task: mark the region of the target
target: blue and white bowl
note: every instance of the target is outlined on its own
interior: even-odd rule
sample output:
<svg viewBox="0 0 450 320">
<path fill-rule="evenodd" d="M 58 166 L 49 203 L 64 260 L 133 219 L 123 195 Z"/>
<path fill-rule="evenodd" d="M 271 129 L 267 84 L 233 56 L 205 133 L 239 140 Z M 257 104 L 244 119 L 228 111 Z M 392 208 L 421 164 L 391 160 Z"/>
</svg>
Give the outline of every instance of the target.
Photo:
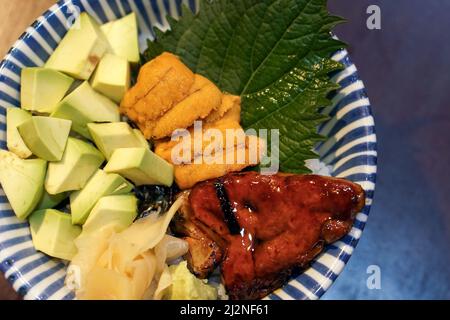
<svg viewBox="0 0 450 320">
<path fill-rule="evenodd" d="M 333 105 L 323 111 L 332 118 L 320 128 L 320 132 L 328 137 L 327 141 L 316 147 L 322 161 L 331 171 L 332 176 L 345 178 L 358 183 L 363 187 L 367 194 L 366 205 L 362 212 L 358 214 L 353 227 L 349 234 L 339 241 L 331 245 L 314 261 L 309 269 L 272 294 L 266 299 L 318 299 L 325 293 L 344 268 L 357 244 L 367 220 L 374 193 L 377 167 L 376 134 L 369 100 L 366 94 L 363 82 L 359 78 L 355 65 L 351 61 L 346 51 L 342 50 L 334 54 L 333 58 L 343 63 L 346 69 L 332 77 L 342 87 L 333 98 Z M 0 140 L 1 148 L 6 149 L 6 121 L 5 116 L 7 107 L 20 107 L 20 75 L 22 67 L 42 66 L 51 54 L 67 31 L 71 16 L 77 8 L 86 11 L 101 23 L 119 18 L 132 11 L 137 13 L 141 33 L 140 37 L 141 43 L 145 45 L 145 40 L 153 37 L 152 26 L 157 25 L 161 27 L 166 26 L 165 13 L 178 17 L 181 11 L 181 3 L 185 2 L 194 10 L 197 6 L 196 1 L 168 0 L 66 0 L 56 4 L 43 14 L 20 38 L 14 45 L 0 65 Z M 35 250 L 32 243 L 28 223 L 22 223 L 17 220 L 2 189 L 0 189 L 0 269 L 11 284 L 26 299 L 73 299 L 74 295 L 64 284 L 66 265 Z M 313 167 L 319 167 L 313 163 Z"/>
</svg>

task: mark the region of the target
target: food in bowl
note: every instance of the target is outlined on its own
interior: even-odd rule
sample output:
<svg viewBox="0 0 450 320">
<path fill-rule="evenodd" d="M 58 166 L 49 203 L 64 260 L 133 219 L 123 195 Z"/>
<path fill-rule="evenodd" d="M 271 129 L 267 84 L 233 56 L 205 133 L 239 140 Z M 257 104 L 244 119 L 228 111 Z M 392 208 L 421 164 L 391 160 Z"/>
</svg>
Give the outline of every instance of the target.
<svg viewBox="0 0 450 320">
<path fill-rule="evenodd" d="M 248 57 L 238 57 L 240 52 L 231 38 L 229 52 L 215 52 L 222 44 L 189 42 L 192 47 L 172 45 L 192 36 L 187 30 L 209 24 L 218 27 L 212 19 L 221 5 L 230 7 L 239 5 L 238 1 L 220 2 L 205 5 L 204 11 L 196 16 L 185 12 L 187 22 L 173 23 L 173 30 L 149 45 L 139 66 L 136 16 L 132 13 L 124 18 L 101 26 L 86 13 L 82 13 L 74 27 L 70 29 L 44 67 L 22 69 L 22 109 L 8 109 L 8 150 L 0 152 L 0 182 L 17 217 L 22 220 L 28 219 L 36 249 L 56 258 L 70 261 L 66 282 L 79 299 L 210 299 L 223 298 L 221 287 L 207 279 L 218 267 L 227 293 L 231 299 L 259 299 L 285 284 L 294 270 L 306 267 L 325 245 L 339 239 L 349 231 L 356 213 L 363 207 L 364 193 L 360 186 L 344 180 L 308 175 L 304 160 L 316 157 L 312 150 L 313 144 L 321 139 L 316 128 L 324 119 L 318 108 L 328 104 L 327 94 L 337 87 L 329 79 L 329 73 L 341 67 L 328 56 L 343 44 L 330 37 L 329 30 L 337 21 L 325 14 L 325 6 L 318 6 L 311 32 L 323 47 L 299 37 L 292 53 L 281 33 L 279 43 L 254 38 L 256 48 Z M 232 61 L 218 69 L 214 59 L 219 54 L 237 55 Z M 269 9 L 279 5 L 278 0 L 258 3 L 272 15 L 284 13 Z M 236 25 L 236 34 L 255 36 Z M 199 46 L 207 53 L 194 63 Z M 302 45 L 314 53 L 301 54 Z M 248 41 L 239 44 L 244 53 Z M 269 53 L 264 51 L 264 46 L 272 47 Z M 135 80 L 132 69 L 139 70 Z M 297 31 L 285 26 L 288 33 Z M 292 246 L 282 245 L 288 239 Z"/>
</svg>

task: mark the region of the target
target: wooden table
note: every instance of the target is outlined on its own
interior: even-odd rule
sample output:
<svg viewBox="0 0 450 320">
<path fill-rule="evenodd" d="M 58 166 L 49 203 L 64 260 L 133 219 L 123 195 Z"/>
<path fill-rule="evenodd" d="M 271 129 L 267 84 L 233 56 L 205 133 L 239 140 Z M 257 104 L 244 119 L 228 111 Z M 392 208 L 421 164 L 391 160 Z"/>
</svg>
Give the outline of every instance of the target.
<svg viewBox="0 0 450 320">
<path fill-rule="evenodd" d="M 55 2 L 55 0 L 0 0 L 0 56 L 3 57 L 12 45 L 19 37 L 24 30 L 39 16 Z"/>
<path fill-rule="evenodd" d="M 24 30 L 39 16 L 55 2 L 54 0 L 0 0 L 0 56 L 3 57 L 7 52 L 11 46 L 19 37 Z M 0 275 L 0 300 L 12 300 L 19 299 L 18 296 L 4 278 L 3 275 Z"/>
</svg>

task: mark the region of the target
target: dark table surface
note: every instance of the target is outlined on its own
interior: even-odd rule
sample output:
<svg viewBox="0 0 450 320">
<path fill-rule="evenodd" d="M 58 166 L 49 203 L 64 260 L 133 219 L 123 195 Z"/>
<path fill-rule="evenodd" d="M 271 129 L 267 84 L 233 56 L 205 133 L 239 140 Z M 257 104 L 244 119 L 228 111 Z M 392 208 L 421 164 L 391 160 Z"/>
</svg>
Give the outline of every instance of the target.
<svg viewBox="0 0 450 320">
<path fill-rule="evenodd" d="M 450 28 L 450 0 L 425 1 L 421 0 L 330 0 L 330 11 L 348 19 L 348 23 L 337 28 L 337 35 L 350 44 L 350 53 L 366 86 L 373 106 L 379 143 L 379 173 L 373 208 L 361 240 L 348 265 L 332 287 L 325 295 L 324 299 L 450 299 L 450 182 L 450 171 L 448 167 L 450 163 Z M 368 30 L 366 26 L 366 8 L 374 3 L 381 7 L 381 30 Z M 381 271 L 381 289 L 368 289 L 366 283 L 368 275 L 367 267 L 377 265 Z M 5 288 L 5 283 L 0 280 L 0 298 L 15 297 Z"/>
<path fill-rule="evenodd" d="M 348 23 L 337 28 L 336 32 L 339 37 L 349 43 L 351 56 L 367 88 L 373 107 L 379 144 L 379 172 L 373 208 L 361 240 L 358 246 L 344 271 L 324 297 L 326 299 L 450 299 L 450 99 L 450 18 L 450 0 L 425 1 L 421 0 L 340 0 L 330 2 L 330 11 L 348 19 Z M 375 3 L 381 8 L 381 30 L 368 30 L 366 26 L 366 8 Z M 369 265 L 378 265 L 381 271 L 381 290 L 369 290 L 366 284 Z"/>
</svg>

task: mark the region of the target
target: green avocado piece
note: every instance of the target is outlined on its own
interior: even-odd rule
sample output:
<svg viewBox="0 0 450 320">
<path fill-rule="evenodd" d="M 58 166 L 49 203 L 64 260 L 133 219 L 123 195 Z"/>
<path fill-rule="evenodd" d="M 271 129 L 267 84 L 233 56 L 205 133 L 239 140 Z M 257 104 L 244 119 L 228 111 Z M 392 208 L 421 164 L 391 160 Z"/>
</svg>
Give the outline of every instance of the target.
<svg viewBox="0 0 450 320">
<path fill-rule="evenodd" d="M 8 150 L 14 153 L 21 158 L 25 159 L 30 157 L 32 154 L 31 150 L 27 147 L 20 134 L 17 127 L 32 118 L 32 115 L 28 112 L 22 109 L 18 108 L 7 108 L 7 114 L 6 118 L 7 124 L 7 144 Z"/>
<path fill-rule="evenodd" d="M 97 170 L 105 160 L 101 152 L 96 149 L 93 145 L 78 139 L 69 136 L 66 149 L 60 162 L 53 162 L 49 164 L 45 183 L 45 188 L 48 193 L 53 195 L 68 191 L 79 190 L 83 188 L 89 179 Z"/>
<path fill-rule="evenodd" d="M 135 13 L 130 13 L 130 14 L 118 20 L 110 22 L 101 26 L 101 29 L 106 36 L 109 45 L 113 53 L 118 56 L 126 59 L 130 62 L 135 64 L 139 63 L 140 59 L 138 32 L 137 18 Z"/>
<path fill-rule="evenodd" d="M 197 278 L 188 270 L 186 261 L 183 261 L 177 265 L 171 265 L 169 269 L 172 279 L 172 285 L 169 287 L 165 297 L 170 300 L 217 300 L 218 294 L 217 289 L 201 280 Z"/>
<path fill-rule="evenodd" d="M 83 189 L 75 192 L 70 195 L 70 203 L 72 215 L 72 223 L 80 225 L 84 224 L 93 208 L 99 199 L 104 196 L 113 195 L 128 194 L 133 190 L 133 186 L 126 180 L 118 174 L 109 174 L 102 170 L 98 170 L 89 180 Z"/>
<path fill-rule="evenodd" d="M 54 52 L 50 57 L 45 65 L 46 68 L 54 69 L 65 73 L 77 79 L 86 80 L 90 78 L 101 58 L 109 49 L 109 44 L 104 34 L 95 20 L 83 11 L 62 40 Z"/>
<path fill-rule="evenodd" d="M 61 101 L 55 110 L 51 115 L 51 117 L 72 120 L 73 124 L 71 129 L 86 138 L 91 139 L 87 125 L 88 123 L 99 122 L 119 122 L 120 118 L 119 109 L 117 105 L 109 99 L 93 90 L 89 83 L 85 81 L 78 87 Z"/>
<path fill-rule="evenodd" d="M 69 214 L 52 209 L 46 209 L 34 212 L 29 219 L 31 233 L 34 247 L 38 250 L 50 256 L 70 261 L 77 252 L 74 240 L 81 234 L 81 227 L 72 225 L 70 213 Z"/>
<path fill-rule="evenodd" d="M 100 228 L 110 224 L 114 224 L 117 232 L 121 232 L 131 225 L 136 218 L 138 213 L 137 202 L 138 204 L 137 198 L 132 194 L 127 195 L 118 195 L 108 196 L 100 198 L 90 213 L 88 218 L 83 226 L 83 233 L 88 232 L 94 232 L 99 230 Z"/>
<path fill-rule="evenodd" d="M 149 147 L 148 143 L 138 129 L 132 129 L 127 122 L 116 122 L 114 123 L 94 123 L 88 124 L 89 131 L 96 145 L 106 158 L 109 159 L 115 150 L 121 148 L 144 147 L 148 148 Z"/>
<path fill-rule="evenodd" d="M 42 197 L 44 190 L 44 182 L 47 166 L 47 161 L 40 159 L 33 159 L 25 160 L 18 157 L 14 154 L 4 150 L 0 150 L 0 183 L 11 206 L 16 215 L 20 220 L 24 220 L 35 208 Z"/>
<path fill-rule="evenodd" d="M 66 192 L 53 195 L 50 194 L 44 190 L 43 194 L 40 201 L 39 202 L 36 207 L 35 211 L 47 209 L 51 209 L 55 207 L 59 204 L 69 196 L 69 193 Z"/>
<path fill-rule="evenodd" d="M 92 86 L 97 92 L 101 93 L 115 102 L 120 103 L 130 86 L 130 66 L 128 61 L 124 58 L 117 56 L 108 53 L 103 57 L 98 66 L 91 81 Z"/>
<path fill-rule="evenodd" d="M 140 146 L 143 147 L 150 147 L 149 142 L 144 136 L 142 132 L 138 129 L 133 129 L 133 131 L 135 135 L 140 142 Z"/>
<path fill-rule="evenodd" d="M 145 185 L 163 185 L 170 186 L 173 184 L 174 174 L 173 166 L 147 148 L 141 148 L 126 148 L 116 149 L 104 169 L 107 173 L 116 173 L 121 175 L 132 181 L 136 186 Z"/>
<path fill-rule="evenodd" d="M 63 155 L 70 131 L 70 129 L 73 121 L 40 116 L 35 116 L 30 119 L 19 126 L 18 129 L 22 138 L 29 149 L 37 156 L 45 160 L 52 161 L 60 161 Z"/>
<path fill-rule="evenodd" d="M 62 100 L 74 81 L 74 79 L 66 75 L 55 70 L 38 67 L 34 67 L 32 68 L 24 68 L 21 72 L 21 107 L 26 110 L 42 113 L 49 113 L 53 112 L 58 103 Z"/>
</svg>

